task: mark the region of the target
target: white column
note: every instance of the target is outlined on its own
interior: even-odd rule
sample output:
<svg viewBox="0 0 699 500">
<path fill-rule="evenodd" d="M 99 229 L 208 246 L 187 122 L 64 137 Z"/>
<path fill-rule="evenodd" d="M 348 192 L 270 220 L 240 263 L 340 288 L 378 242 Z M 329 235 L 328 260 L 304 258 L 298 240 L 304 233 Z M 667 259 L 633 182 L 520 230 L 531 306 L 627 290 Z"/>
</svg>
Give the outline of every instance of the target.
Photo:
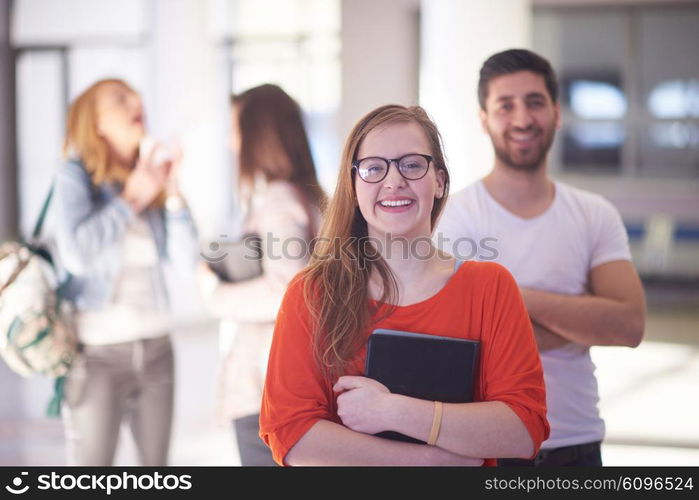
<svg viewBox="0 0 699 500">
<path fill-rule="evenodd" d="M 230 118 L 226 64 L 217 20 L 227 17 L 226 4 L 213 0 L 154 0 L 151 16 L 152 49 L 151 58 L 151 86 L 147 90 L 152 107 L 149 111 L 149 131 L 158 139 L 167 141 L 174 140 L 180 144 L 184 155 L 180 175 L 180 187 L 189 204 L 203 247 L 221 235 L 234 233 L 234 218 L 232 214 L 233 178 L 228 136 Z M 180 323 L 199 319 L 203 310 L 199 298 L 194 273 L 180 276 L 179 281 L 169 292 L 176 316 Z"/>
<path fill-rule="evenodd" d="M 417 101 L 418 61 L 418 37 L 419 25 L 418 20 L 419 0 L 342 0 L 341 26 L 342 32 L 342 104 L 340 133 L 343 146 L 349 132 L 358 119 L 379 105 L 390 104 L 415 105 Z"/>
<path fill-rule="evenodd" d="M 477 87 L 480 67 L 491 54 L 510 48 L 526 48 L 530 46 L 531 7 L 530 0 L 492 0 L 484 1 L 462 0 L 421 0 L 421 26 L 420 85 L 419 89 L 420 103 L 436 121 L 444 140 L 452 182 L 452 192 L 485 175 L 491 170 L 493 163 L 492 148 L 488 137 L 482 131 L 478 117 Z"/>
<path fill-rule="evenodd" d="M 221 233 L 231 233 L 231 197 L 233 193 L 232 165 L 228 150 L 229 108 L 227 65 L 221 42 L 222 32 L 219 22 L 227 17 L 226 3 L 215 0 L 155 0 L 152 15 L 152 85 L 148 90 L 153 108 L 150 113 L 149 128 L 157 139 L 181 142 L 184 154 L 181 176 L 181 186 L 197 220 L 200 236 L 205 239 L 217 237 Z"/>
</svg>

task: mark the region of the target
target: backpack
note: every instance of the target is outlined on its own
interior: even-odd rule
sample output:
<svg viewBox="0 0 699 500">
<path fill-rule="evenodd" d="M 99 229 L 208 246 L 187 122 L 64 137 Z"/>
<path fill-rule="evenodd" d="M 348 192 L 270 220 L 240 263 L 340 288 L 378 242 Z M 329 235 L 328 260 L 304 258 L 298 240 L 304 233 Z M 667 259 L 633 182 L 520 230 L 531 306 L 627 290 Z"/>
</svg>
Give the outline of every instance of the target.
<svg viewBox="0 0 699 500">
<path fill-rule="evenodd" d="M 78 350 L 76 330 L 68 302 L 62 299 L 63 291 L 70 280 L 70 276 L 60 284 L 57 271 L 49 252 L 37 244 L 22 242 L 8 242 L 0 246 L 0 354 L 10 368 L 22 376 L 40 374 L 57 378 L 54 397 L 49 406 L 49 415 L 58 415 L 65 377 Z M 53 186 L 47 196 L 32 234 L 31 241 L 37 241 L 53 194 Z"/>
</svg>

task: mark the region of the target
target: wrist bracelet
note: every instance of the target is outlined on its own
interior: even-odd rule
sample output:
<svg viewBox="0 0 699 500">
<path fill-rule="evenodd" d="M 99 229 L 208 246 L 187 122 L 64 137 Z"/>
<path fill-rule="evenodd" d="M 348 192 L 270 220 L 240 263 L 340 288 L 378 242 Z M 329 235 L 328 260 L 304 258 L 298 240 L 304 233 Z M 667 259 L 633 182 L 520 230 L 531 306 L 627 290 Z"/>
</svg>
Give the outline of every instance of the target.
<svg viewBox="0 0 699 500">
<path fill-rule="evenodd" d="M 427 444 L 431 446 L 435 446 L 438 438 L 441 427 L 443 404 L 441 401 L 434 401 L 434 413 L 432 425 Z"/>
</svg>

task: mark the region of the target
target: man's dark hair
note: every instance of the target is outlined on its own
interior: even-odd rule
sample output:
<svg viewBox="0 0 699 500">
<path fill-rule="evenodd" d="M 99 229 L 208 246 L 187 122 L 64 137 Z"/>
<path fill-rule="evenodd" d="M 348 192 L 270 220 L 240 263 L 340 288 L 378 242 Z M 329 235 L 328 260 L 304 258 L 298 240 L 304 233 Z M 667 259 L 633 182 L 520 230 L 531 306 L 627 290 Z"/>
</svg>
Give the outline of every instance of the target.
<svg viewBox="0 0 699 500">
<path fill-rule="evenodd" d="M 500 76 L 522 71 L 530 71 L 542 76 L 549 94 L 554 104 L 558 99 L 558 85 L 556 75 L 549 61 L 534 52 L 524 49 L 510 49 L 493 55 L 486 60 L 481 68 L 478 89 L 478 96 L 481 109 L 485 110 L 489 84 L 491 80 Z"/>
</svg>

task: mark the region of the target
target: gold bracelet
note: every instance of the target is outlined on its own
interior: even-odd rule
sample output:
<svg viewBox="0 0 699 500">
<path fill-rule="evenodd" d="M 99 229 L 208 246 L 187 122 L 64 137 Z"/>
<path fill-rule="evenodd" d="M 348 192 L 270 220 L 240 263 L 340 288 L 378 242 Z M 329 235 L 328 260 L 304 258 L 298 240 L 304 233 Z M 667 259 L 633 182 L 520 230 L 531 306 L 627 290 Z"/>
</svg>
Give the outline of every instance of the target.
<svg viewBox="0 0 699 500">
<path fill-rule="evenodd" d="M 441 427 L 443 407 L 443 403 L 440 401 L 434 401 L 434 414 L 433 419 L 432 426 L 427 444 L 431 446 L 437 445 L 436 444 L 439 434 Z"/>
</svg>

